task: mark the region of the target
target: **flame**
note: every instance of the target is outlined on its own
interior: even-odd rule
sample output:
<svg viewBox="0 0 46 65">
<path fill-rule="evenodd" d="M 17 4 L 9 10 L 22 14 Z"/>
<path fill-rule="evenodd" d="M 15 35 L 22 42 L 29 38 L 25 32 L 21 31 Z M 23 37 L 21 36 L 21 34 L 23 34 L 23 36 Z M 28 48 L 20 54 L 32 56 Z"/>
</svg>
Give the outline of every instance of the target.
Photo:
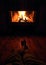
<svg viewBox="0 0 46 65">
<path fill-rule="evenodd" d="M 32 12 L 29 16 L 28 21 L 30 22 L 34 22 L 34 11 L 32 11 Z"/>
<path fill-rule="evenodd" d="M 12 17 L 12 12 L 11 14 L 12 22 L 19 22 L 20 19 L 22 19 L 21 22 L 25 22 L 25 18 L 28 22 L 34 22 L 34 11 L 31 11 L 33 12 L 28 15 L 26 15 L 26 11 L 18 11 L 18 13 L 15 12 L 13 16 Z"/>
<path fill-rule="evenodd" d="M 13 21 L 16 22 L 14 21 L 18 22 L 18 14 L 16 13 L 15 12 L 13 16 L 11 11 L 11 13 L 12 23 Z"/>
<path fill-rule="evenodd" d="M 26 17 L 26 11 L 18 11 L 19 15 L 19 18 L 23 18 L 24 21 Z"/>
</svg>

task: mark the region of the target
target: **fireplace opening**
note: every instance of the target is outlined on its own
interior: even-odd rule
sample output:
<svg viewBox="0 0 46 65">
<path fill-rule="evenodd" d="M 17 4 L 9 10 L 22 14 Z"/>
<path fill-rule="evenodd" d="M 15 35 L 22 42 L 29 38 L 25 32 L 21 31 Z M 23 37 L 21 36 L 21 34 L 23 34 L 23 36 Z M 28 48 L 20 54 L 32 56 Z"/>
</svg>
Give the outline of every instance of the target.
<svg viewBox="0 0 46 65">
<path fill-rule="evenodd" d="M 11 20 L 10 18 L 11 22 L 25 22 L 34 23 L 36 19 L 36 11 L 32 10 L 34 11 L 10 11 L 10 16 Z"/>
<path fill-rule="evenodd" d="M 28 10 L 30 11 L 24 10 L 16 10 L 18 11 L 14 10 L 10 10 L 9 13 L 9 20 L 10 18 L 9 22 L 10 20 L 9 24 L 9 28 L 10 34 L 13 33 L 11 34 L 20 35 L 21 36 L 22 34 L 22 36 L 25 35 L 33 34 L 35 29 L 36 29 L 37 23 L 36 19 L 37 15 L 37 11 L 35 10 Z"/>
</svg>

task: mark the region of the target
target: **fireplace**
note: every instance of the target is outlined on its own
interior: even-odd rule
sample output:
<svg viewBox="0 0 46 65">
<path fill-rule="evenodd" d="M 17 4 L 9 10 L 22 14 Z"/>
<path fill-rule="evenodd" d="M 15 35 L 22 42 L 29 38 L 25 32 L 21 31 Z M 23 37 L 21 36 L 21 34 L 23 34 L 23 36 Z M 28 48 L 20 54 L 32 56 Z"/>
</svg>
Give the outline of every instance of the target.
<svg viewBox="0 0 46 65">
<path fill-rule="evenodd" d="M 10 23 L 14 24 L 13 23 L 15 24 L 16 23 L 35 23 L 36 22 L 37 12 L 38 6 L 36 9 L 36 6 L 35 1 L 31 0 L 13 0 L 15 1 L 11 1 L 13 2 L 8 5 L 10 5 L 9 10 L 10 22 Z"/>
<path fill-rule="evenodd" d="M 9 10 L 10 20 L 10 26 L 9 24 L 10 29 L 9 27 L 10 34 L 20 35 L 24 36 L 22 35 L 29 35 L 33 33 L 34 33 L 35 27 L 36 29 L 36 11 L 34 10 L 28 11 L 24 10 L 20 10 L 16 11 L 17 10 L 11 10 L 10 12 Z"/>
<path fill-rule="evenodd" d="M 10 19 L 13 24 L 14 21 L 14 23 L 18 22 L 17 23 L 21 22 L 22 24 L 22 22 L 26 23 L 24 22 L 33 23 L 35 22 L 36 11 L 32 10 L 33 11 L 10 11 L 10 18 L 12 19 Z"/>
<path fill-rule="evenodd" d="M 11 35 L 12 32 L 20 34 L 24 35 L 23 34 L 27 35 L 25 34 L 29 34 L 30 31 L 30 34 L 36 30 L 34 29 L 38 27 L 36 27 L 37 25 L 37 19 L 38 21 L 37 16 L 37 9 L 39 8 L 36 8 L 35 4 L 29 0 L 25 1 L 26 0 L 18 0 L 12 4 L 11 5 L 9 11 L 9 17 L 10 21 L 9 19 L 10 23 L 10 26 L 9 24 L 10 29 L 9 30 Z"/>
</svg>

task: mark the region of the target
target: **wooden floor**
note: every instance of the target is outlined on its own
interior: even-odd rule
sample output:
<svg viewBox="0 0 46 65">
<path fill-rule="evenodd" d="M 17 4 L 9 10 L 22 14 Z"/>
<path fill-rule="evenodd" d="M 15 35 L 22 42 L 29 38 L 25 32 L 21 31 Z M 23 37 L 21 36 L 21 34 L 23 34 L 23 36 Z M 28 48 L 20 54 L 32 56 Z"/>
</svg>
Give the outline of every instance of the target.
<svg viewBox="0 0 46 65">
<path fill-rule="evenodd" d="M 37 59 L 41 61 L 46 62 L 46 37 L 10 37 L 6 36 L 8 37 L 0 37 L 0 64 L 2 62 L 3 64 L 8 57 L 9 56 L 13 53 L 16 52 L 24 50 L 23 49 L 21 45 L 21 41 L 24 40 L 26 40 L 26 43 L 28 47 L 28 49 L 27 53 L 31 54 L 34 58 L 35 56 L 35 59 Z"/>
</svg>

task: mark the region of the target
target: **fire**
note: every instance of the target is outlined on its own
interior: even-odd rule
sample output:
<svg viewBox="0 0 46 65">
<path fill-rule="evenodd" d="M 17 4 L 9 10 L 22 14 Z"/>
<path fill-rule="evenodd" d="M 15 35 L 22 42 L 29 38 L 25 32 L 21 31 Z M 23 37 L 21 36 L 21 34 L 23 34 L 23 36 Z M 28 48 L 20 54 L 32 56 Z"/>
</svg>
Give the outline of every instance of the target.
<svg viewBox="0 0 46 65">
<path fill-rule="evenodd" d="M 19 18 L 22 18 L 24 21 L 26 17 L 26 11 L 18 11 L 19 15 Z"/>
<path fill-rule="evenodd" d="M 22 22 L 26 22 L 24 21 L 30 22 L 34 22 L 34 13 L 36 12 L 32 11 L 33 12 L 28 15 L 27 16 L 26 11 L 18 11 L 18 13 L 14 12 L 14 14 L 13 16 L 11 11 L 11 14 L 12 22 L 20 22 L 18 21 Z"/>
</svg>

